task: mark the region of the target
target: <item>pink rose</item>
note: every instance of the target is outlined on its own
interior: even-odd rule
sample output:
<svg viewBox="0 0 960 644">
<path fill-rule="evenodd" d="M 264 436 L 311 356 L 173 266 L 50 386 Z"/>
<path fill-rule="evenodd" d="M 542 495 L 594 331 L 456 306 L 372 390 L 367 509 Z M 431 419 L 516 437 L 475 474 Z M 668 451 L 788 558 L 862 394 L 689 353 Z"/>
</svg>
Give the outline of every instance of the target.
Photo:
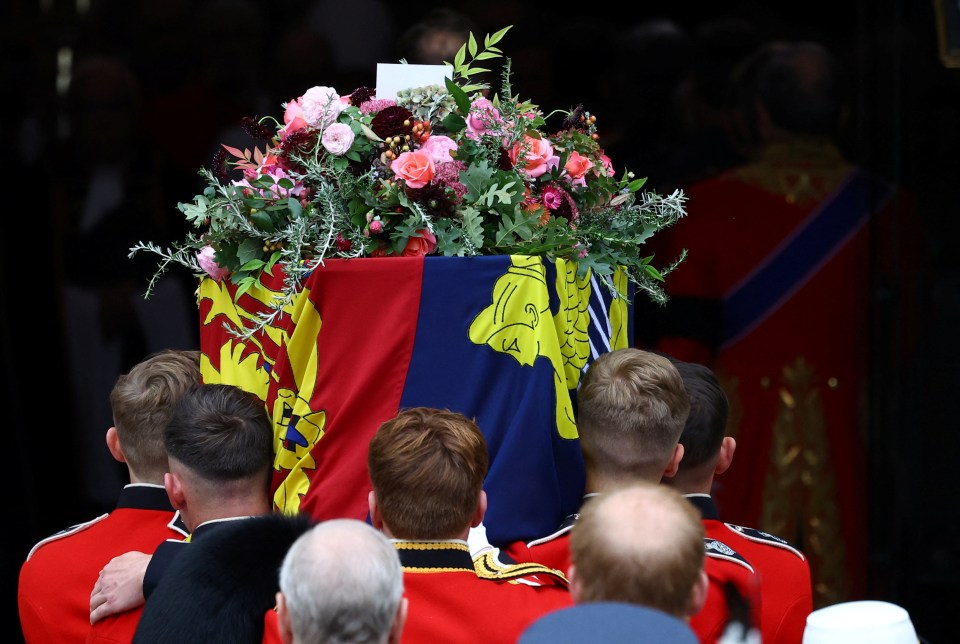
<svg viewBox="0 0 960 644">
<path fill-rule="evenodd" d="M 299 100 L 302 115 L 308 124 L 318 129 L 322 129 L 333 124 L 339 115 L 347 105 L 341 101 L 340 97 L 333 88 L 322 86 L 316 86 L 307 90 Z"/>
<path fill-rule="evenodd" d="M 605 154 L 601 154 L 600 159 L 605 172 L 609 176 L 614 176 L 615 172 L 611 159 Z"/>
<path fill-rule="evenodd" d="M 416 189 L 424 186 L 432 180 L 435 174 L 435 166 L 433 160 L 425 153 L 419 151 L 403 152 L 391 163 L 390 167 L 397 177 L 404 180 L 408 187 Z"/>
<path fill-rule="evenodd" d="M 279 131 L 280 139 L 283 140 L 290 134 L 306 127 L 308 124 L 304 117 L 298 98 L 298 100 L 288 102 L 284 114 L 284 120 L 285 126 Z"/>
<path fill-rule="evenodd" d="M 465 134 L 467 137 L 475 140 L 496 126 L 504 123 L 499 112 L 488 99 L 482 97 L 477 99 L 472 103 L 470 111 L 466 118 L 466 127 Z"/>
<path fill-rule="evenodd" d="M 564 169 L 575 185 L 586 186 L 586 181 L 584 176 L 594 165 L 590 159 L 581 155 L 576 151 L 572 151 L 565 164 Z"/>
<path fill-rule="evenodd" d="M 419 151 L 429 156 L 435 164 L 453 161 L 450 152 L 457 149 L 457 143 L 445 135 L 432 135 L 420 146 Z"/>
<path fill-rule="evenodd" d="M 509 150 L 508 155 L 515 167 L 532 179 L 541 176 L 549 169 L 557 167 L 559 163 L 559 157 L 555 154 L 552 146 L 547 139 L 535 138 L 525 134 L 523 141 L 518 142 Z"/>
<path fill-rule="evenodd" d="M 412 237 L 408 239 L 406 246 L 400 254 L 404 257 L 415 257 L 424 256 L 430 253 L 435 249 L 437 242 L 435 236 L 428 229 L 422 229 L 418 231 L 420 237 Z"/>
<path fill-rule="evenodd" d="M 340 123 L 334 123 L 326 128 L 323 133 L 321 140 L 323 147 L 330 153 L 338 156 L 347 153 L 354 142 L 355 136 L 352 130 L 348 125 Z"/>
<path fill-rule="evenodd" d="M 207 245 L 198 252 L 197 257 L 198 262 L 205 272 L 213 279 L 219 282 L 229 276 L 230 271 L 216 263 L 215 258 L 215 250 L 212 246 Z"/>
</svg>

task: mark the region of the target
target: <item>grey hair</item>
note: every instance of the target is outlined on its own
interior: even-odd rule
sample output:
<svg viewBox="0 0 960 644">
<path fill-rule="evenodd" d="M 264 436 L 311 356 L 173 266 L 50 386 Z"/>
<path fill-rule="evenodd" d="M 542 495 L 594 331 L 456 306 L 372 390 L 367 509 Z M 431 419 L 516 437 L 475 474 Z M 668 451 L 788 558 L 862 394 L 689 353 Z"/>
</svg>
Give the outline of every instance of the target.
<svg viewBox="0 0 960 644">
<path fill-rule="evenodd" d="M 281 566 L 279 584 L 285 599 L 295 642 L 325 644 L 386 643 L 403 594 L 403 574 L 397 551 L 385 536 L 369 525 L 356 519 L 333 519 L 319 523 L 298 538 L 288 551 Z"/>
</svg>

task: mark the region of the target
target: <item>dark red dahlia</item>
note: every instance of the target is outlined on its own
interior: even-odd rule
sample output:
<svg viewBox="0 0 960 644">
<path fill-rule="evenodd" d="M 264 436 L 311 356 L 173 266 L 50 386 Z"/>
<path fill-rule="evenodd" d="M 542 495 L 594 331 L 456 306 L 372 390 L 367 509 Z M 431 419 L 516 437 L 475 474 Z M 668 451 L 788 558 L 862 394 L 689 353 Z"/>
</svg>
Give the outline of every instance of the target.
<svg viewBox="0 0 960 644">
<path fill-rule="evenodd" d="M 371 128 L 379 137 L 384 138 L 408 134 L 410 133 L 413 123 L 413 114 L 407 109 L 398 105 L 394 105 L 385 108 L 378 113 L 371 122 Z"/>
<path fill-rule="evenodd" d="M 349 96 L 351 105 L 358 107 L 363 103 L 375 97 L 376 89 L 364 86 L 361 86 L 354 90 Z"/>
<path fill-rule="evenodd" d="M 274 134 L 271 130 L 251 117 L 243 117 L 241 123 L 242 128 L 251 136 L 256 139 L 264 141 L 269 141 L 273 138 Z"/>
<path fill-rule="evenodd" d="M 513 169 L 513 163 L 510 158 L 507 150 L 500 148 L 497 160 L 497 165 L 499 169 L 503 170 L 508 171 Z"/>
<path fill-rule="evenodd" d="M 303 171 L 302 166 L 293 160 L 292 154 L 299 151 L 306 152 L 310 151 L 317 143 L 316 132 L 305 128 L 294 132 L 287 136 L 282 142 L 279 147 L 279 160 L 280 166 L 287 170 Z"/>
<path fill-rule="evenodd" d="M 455 203 L 451 200 L 456 196 L 442 186 L 434 183 L 430 183 L 418 189 L 413 189 L 407 188 L 406 193 L 409 198 L 423 205 L 432 216 L 436 218 L 450 218 L 454 216 Z"/>
<path fill-rule="evenodd" d="M 229 167 L 227 161 L 227 156 L 225 150 L 220 146 L 214 156 L 212 162 L 212 173 L 219 183 L 226 183 L 229 179 L 228 173 Z"/>
<path fill-rule="evenodd" d="M 582 103 L 577 105 L 565 119 L 561 126 L 561 130 L 583 129 L 583 124 L 581 121 L 584 115 L 584 111 Z"/>
</svg>

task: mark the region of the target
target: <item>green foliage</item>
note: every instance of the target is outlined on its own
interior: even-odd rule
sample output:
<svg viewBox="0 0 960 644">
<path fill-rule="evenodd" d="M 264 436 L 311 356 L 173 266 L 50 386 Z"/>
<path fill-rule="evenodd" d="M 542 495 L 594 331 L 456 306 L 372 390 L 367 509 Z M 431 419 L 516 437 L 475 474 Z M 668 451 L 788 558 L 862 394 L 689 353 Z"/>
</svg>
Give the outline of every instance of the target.
<svg viewBox="0 0 960 644">
<path fill-rule="evenodd" d="M 161 258 L 147 292 L 171 265 L 179 264 L 202 276 L 198 252 L 210 245 L 217 265 L 228 270 L 241 295 L 255 284 L 264 271 L 279 265 L 285 274 L 284 295 L 271 305 L 279 308 L 293 299 L 303 277 L 329 258 L 400 255 L 412 239 L 436 240 L 435 254 L 462 257 L 484 254 L 525 254 L 575 260 L 582 276 L 590 271 L 619 297 L 611 277 L 621 266 L 637 287 L 655 301 L 664 302 L 663 281 L 685 254 L 669 266 L 657 268 L 643 246 L 650 237 L 683 217 L 685 197 L 680 190 L 666 196 L 643 191 L 645 180 L 623 169 L 617 178 L 598 141 L 596 121 L 588 112 L 558 113 L 568 119 L 560 130 L 546 130 L 546 117 L 537 105 L 512 94 L 509 58 L 503 60 L 501 91 L 488 100 L 478 77 L 489 70 L 485 63 L 504 56 L 498 46 L 510 26 L 478 40 L 472 33 L 453 59 L 454 74 L 443 83 L 400 91 L 396 102 L 413 116 L 388 126 L 376 119 L 383 104 L 345 105 L 338 95 L 326 104 L 338 107 L 334 115 L 313 114 L 300 97 L 290 102 L 303 111 L 300 130 L 265 116 L 259 124 L 278 128 L 264 151 L 223 147 L 232 157 L 227 179 L 206 168 L 199 171 L 208 184 L 191 202 L 176 206 L 196 231 L 170 249 L 140 242 L 130 253 L 148 251 Z M 323 133 L 335 123 L 353 135 L 347 151 L 326 149 Z M 423 168 L 429 156 L 425 186 L 397 171 L 414 158 Z M 272 313 L 255 323 L 266 324 Z"/>
</svg>

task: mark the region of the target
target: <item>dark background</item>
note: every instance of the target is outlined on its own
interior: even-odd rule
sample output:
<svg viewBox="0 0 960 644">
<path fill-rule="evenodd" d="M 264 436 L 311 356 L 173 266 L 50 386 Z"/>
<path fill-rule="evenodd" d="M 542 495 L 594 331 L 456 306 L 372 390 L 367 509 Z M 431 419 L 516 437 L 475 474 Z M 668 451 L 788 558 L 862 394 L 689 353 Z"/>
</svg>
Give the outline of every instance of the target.
<svg viewBox="0 0 960 644">
<path fill-rule="evenodd" d="M 3 214 L 0 278 L 7 467 L 3 468 L 8 516 L 3 544 L 2 631 L 17 637 L 16 576 L 27 551 L 39 538 L 108 510 L 111 505 L 87 489 L 76 409 L 68 401 L 77 381 L 98 375 L 111 381 L 120 371 L 88 375 L 65 364 L 65 346 L 77 333 L 59 295 L 64 283 L 91 274 L 106 284 L 140 276 L 138 266 L 100 261 L 111 243 L 122 250 L 128 238 L 107 236 L 79 253 L 65 245 L 58 220 L 83 165 L 63 128 L 68 108 L 56 84 L 69 68 L 63 55 L 106 54 L 133 69 L 143 100 L 136 138 L 150 157 L 141 172 L 166 218 L 159 230 L 175 239 L 184 225 L 176 203 L 191 200 L 201 184 L 196 172 L 241 116 L 281 115 L 280 104 L 314 85 L 331 85 L 344 94 L 359 85 L 375 86 L 375 63 L 400 60 L 399 36 L 434 5 L 427 3 L 329 2 L 241 2 L 237 0 L 118 0 L 7 2 L 0 17 L 3 98 L 0 102 L 0 147 L 3 157 Z M 960 427 L 951 404 L 956 400 L 960 312 L 960 250 L 957 239 L 960 126 L 960 68 L 947 66 L 938 49 L 935 2 L 920 0 L 823 0 L 800 3 L 739 2 L 579 3 L 568 9 L 541 2 L 448 2 L 473 20 L 478 35 L 515 25 L 501 44 L 513 63 L 513 91 L 547 108 L 568 108 L 579 101 L 598 116 L 601 136 L 620 133 L 648 118 L 649 132 L 618 143 L 624 151 L 635 145 L 638 174 L 669 185 L 670 173 L 642 152 L 662 143 L 673 105 L 652 110 L 638 88 L 657 89 L 678 63 L 661 52 L 624 60 L 612 51 L 611 43 L 630 28 L 660 17 L 691 33 L 720 17 L 746 18 L 762 39 L 795 38 L 818 40 L 832 49 L 847 69 L 851 112 L 840 140 L 846 155 L 886 175 L 915 196 L 917 207 L 915 227 L 925 242 L 918 301 L 907 304 L 890 285 L 879 285 L 872 300 L 874 373 L 871 394 L 869 564 L 866 598 L 893 601 L 908 608 L 919 633 L 933 643 L 956 639 L 950 607 L 960 606 L 955 467 L 960 451 Z M 906 362 L 893 357 L 904 347 L 899 319 L 915 318 L 918 328 Z M 145 343 L 132 340 L 122 358 L 123 371 L 144 355 Z M 132 217 L 132 236 L 151 240 Z M 344 38 L 349 56 L 338 56 L 336 38 Z"/>
</svg>

